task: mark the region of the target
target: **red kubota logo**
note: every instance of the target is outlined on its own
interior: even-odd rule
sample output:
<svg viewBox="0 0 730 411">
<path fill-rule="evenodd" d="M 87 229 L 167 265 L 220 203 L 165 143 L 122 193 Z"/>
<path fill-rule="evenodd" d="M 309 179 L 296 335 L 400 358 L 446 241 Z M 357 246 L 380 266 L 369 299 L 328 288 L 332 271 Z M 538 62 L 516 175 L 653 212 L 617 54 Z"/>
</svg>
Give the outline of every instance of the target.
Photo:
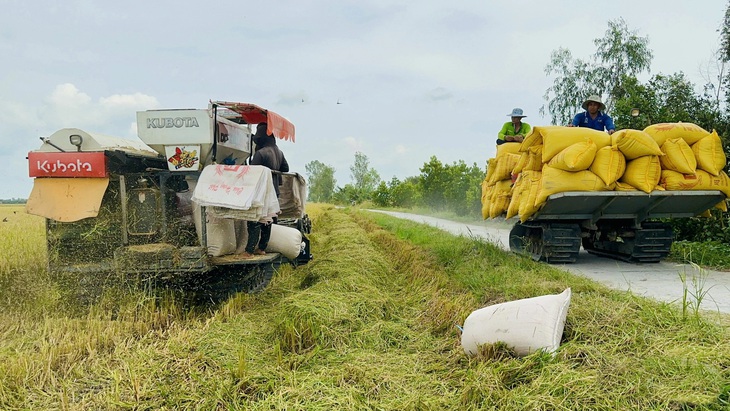
<svg viewBox="0 0 730 411">
<path fill-rule="evenodd" d="M 61 152 L 57 153 L 35 152 L 30 152 L 28 155 L 30 177 L 107 177 L 106 162 L 106 155 L 102 152 Z"/>
</svg>

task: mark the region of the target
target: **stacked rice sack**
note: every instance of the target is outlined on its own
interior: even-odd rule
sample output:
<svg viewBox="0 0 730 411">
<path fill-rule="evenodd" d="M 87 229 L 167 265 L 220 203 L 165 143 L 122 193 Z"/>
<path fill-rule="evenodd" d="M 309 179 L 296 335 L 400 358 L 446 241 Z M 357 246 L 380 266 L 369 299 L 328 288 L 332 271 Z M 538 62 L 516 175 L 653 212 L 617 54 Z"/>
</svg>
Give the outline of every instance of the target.
<svg viewBox="0 0 730 411">
<path fill-rule="evenodd" d="M 482 183 L 482 194 L 481 198 L 482 206 L 482 216 L 484 219 L 498 217 L 507 211 L 507 207 L 510 201 L 512 182 L 512 173 L 520 157 L 519 151 L 520 143 L 505 143 L 497 147 L 497 156 L 488 160 L 487 165 L 487 173 L 485 178 Z"/>
<path fill-rule="evenodd" d="M 714 129 L 711 133 L 694 124 L 693 123 L 662 123 L 649 126 L 644 131 L 652 137 L 661 148 L 665 155 L 660 158 L 661 169 L 660 173 L 659 186 L 666 190 L 719 190 L 730 198 L 730 179 L 724 170 L 726 163 L 726 158 L 721 138 Z M 723 201 L 715 206 L 722 210 L 727 212 L 727 202 Z"/>
<path fill-rule="evenodd" d="M 501 216 L 504 211 L 506 218 L 517 216 L 524 222 L 538 210 L 551 194 L 569 191 L 582 191 L 637 190 L 649 193 L 654 190 L 721 190 L 730 198 L 730 180 L 723 170 L 726 160 L 721 141 L 716 132 L 710 133 L 692 123 L 664 123 L 650 126 L 643 130 L 620 130 L 612 135 L 591 129 L 556 126 L 535 126 L 522 143 L 506 143 L 501 146 L 513 145 L 502 150 L 514 155 L 516 145 L 519 156 L 509 180 L 514 182 L 505 195 L 507 177 L 502 169 L 498 178 L 494 177 L 498 170 L 509 163 L 505 160 L 500 161 L 500 153 L 488 162 L 487 178 L 482 186 L 482 218 Z M 717 207 L 726 210 L 724 201 Z M 504 210 L 505 198 L 508 202 Z"/>
</svg>

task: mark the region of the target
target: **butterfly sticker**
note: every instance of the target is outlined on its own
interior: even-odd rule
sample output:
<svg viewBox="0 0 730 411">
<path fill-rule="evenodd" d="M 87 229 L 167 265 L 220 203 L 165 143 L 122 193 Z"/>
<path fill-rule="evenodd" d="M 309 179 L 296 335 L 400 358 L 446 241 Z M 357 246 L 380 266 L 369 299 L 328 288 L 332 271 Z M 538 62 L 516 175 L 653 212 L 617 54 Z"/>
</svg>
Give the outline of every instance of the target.
<svg viewBox="0 0 730 411">
<path fill-rule="evenodd" d="M 194 167 L 198 160 L 197 154 L 197 150 L 188 151 L 184 149 L 186 148 L 175 147 L 175 154 L 168 158 L 168 162 L 173 165 L 175 169 L 186 168 L 190 168 Z"/>
</svg>

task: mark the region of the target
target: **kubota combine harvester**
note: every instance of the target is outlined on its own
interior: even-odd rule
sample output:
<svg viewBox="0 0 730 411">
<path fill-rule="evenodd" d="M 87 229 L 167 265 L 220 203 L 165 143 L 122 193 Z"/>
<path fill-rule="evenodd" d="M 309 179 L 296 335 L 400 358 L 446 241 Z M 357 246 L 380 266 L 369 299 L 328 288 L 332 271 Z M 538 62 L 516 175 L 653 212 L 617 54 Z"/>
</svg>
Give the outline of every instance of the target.
<svg viewBox="0 0 730 411">
<path fill-rule="evenodd" d="M 306 263 L 312 258 L 307 235 L 311 230 L 311 222 L 305 213 L 306 181 L 298 173 L 283 173 L 278 204 L 267 204 L 267 189 L 272 188 L 271 171 L 265 167 L 246 165 L 256 148 L 252 141 L 253 126 L 264 122 L 277 139 L 295 142 L 295 126 L 282 116 L 253 104 L 214 101 L 205 109 L 148 110 L 137 113 L 138 141 L 117 138 L 72 128 L 61 129 L 43 140 L 41 147 L 28 155 L 30 177 L 35 177 L 33 190 L 27 202 L 27 212 L 46 218 L 49 272 L 63 282 L 72 283 L 77 289 L 93 291 L 124 278 L 195 291 L 196 295 L 216 300 L 237 291 L 256 292 L 266 287 L 280 263 L 289 263 L 295 266 Z M 279 208 L 278 224 L 273 225 L 267 254 L 244 260 L 240 255 L 246 242 L 246 220 L 257 220 Z M 217 201 L 210 203 L 210 192 Z"/>
</svg>

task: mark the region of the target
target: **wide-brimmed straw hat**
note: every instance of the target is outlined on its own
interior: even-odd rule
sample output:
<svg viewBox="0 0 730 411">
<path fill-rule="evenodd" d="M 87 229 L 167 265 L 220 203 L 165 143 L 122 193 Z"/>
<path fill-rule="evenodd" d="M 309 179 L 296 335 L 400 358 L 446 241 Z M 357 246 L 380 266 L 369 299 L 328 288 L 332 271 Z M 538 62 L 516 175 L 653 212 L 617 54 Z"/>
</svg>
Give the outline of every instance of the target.
<svg viewBox="0 0 730 411">
<path fill-rule="evenodd" d="M 582 105 L 583 110 L 587 110 L 589 101 L 590 102 L 595 102 L 599 104 L 599 111 L 604 111 L 605 109 L 605 105 L 601 100 L 601 98 L 597 95 L 591 95 L 586 99 Z"/>
<path fill-rule="evenodd" d="M 507 116 L 512 117 L 518 117 L 522 118 L 527 116 L 523 115 L 523 110 L 520 108 L 514 108 L 512 111 L 512 113 L 507 115 Z"/>
</svg>

